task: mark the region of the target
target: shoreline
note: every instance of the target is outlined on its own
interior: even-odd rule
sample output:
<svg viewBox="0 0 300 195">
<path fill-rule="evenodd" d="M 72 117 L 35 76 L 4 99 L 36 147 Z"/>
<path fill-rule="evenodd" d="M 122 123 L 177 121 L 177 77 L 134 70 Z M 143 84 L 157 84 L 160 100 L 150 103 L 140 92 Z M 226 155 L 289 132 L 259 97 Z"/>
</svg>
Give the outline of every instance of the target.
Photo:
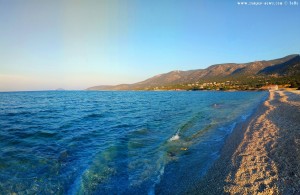
<svg viewBox="0 0 300 195">
<path fill-rule="evenodd" d="M 283 194 L 295 194 L 300 193 L 300 154 L 300 123 L 297 121 L 300 117 L 300 95 L 299 91 L 270 91 L 267 99 L 257 106 L 253 113 L 245 121 L 238 123 L 226 140 L 219 157 L 201 180 L 194 184 L 192 189 L 187 190 L 187 194 Z"/>
</svg>

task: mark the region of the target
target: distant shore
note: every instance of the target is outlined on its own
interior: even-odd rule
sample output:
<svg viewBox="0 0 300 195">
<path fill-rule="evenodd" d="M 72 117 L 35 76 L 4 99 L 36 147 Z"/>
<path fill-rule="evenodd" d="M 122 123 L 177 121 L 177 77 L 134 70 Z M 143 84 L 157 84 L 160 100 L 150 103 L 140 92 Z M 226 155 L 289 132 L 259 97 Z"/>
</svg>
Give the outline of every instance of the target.
<svg viewBox="0 0 300 195">
<path fill-rule="evenodd" d="M 188 191 L 189 194 L 300 194 L 300 94 L 300 90 L 286 91 L 281 91 L 270 91 L 269 98 L 259 106 L 255 112 L 247 121 L 236 126 L 232 133 L 228 138 L 221 152 L 220 157 L 200 182 L 194 184 L 194 188 Z"/>
<path fill-rule="evenodd" d="M 121 91 L 119 92 L 128 91 L 136 91 L 134 92 L 147 91 L 161 92 L 170 91 L 176 91 L 180 92 L 185 91 L 214 91 L 227 92 L 244 91 L 269 91 L 269 89 L 267 88 L 254 88 L 252 89 L 225 89 L 227 90 L 219 89 L 199 89 L 195 90 L 191 89 L 160 89 L 154 90 L 156 89 L 142 90 L 109 90 L 101 89 L 103 90 L 86 89 L 83 91 Z M 279 90 L 294 91 L 298 89 L 296 88 L 280 88 Z M 300 89 L 297 90 L 299 91 L 300 91 Z"/>
</svg>

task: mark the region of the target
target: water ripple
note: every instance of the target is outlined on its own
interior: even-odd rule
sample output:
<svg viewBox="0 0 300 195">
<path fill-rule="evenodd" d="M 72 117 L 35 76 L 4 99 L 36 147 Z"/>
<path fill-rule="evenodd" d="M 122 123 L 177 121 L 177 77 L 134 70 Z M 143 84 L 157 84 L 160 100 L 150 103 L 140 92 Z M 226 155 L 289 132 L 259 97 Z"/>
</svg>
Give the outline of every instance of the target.
<svg viewBox="0 0 300 195">
<path fill-rule="evenodd" d="M 197 179 L 202 174 L 217 156 L 224 140 L 240 116 L 247 116 L 251 110 L 266 94 L 259 92 L 248 93 L 244 92 L 180 92 L 122 92 L 47 91 L 43 92 L 22 92 L 0 93 L 0 194 L 106 194 L 110 193 L 123 194 L 171 193 L 167 189 L 177 193 L 182 191 L 192 182 L 190 178 Z"/>
</svg>

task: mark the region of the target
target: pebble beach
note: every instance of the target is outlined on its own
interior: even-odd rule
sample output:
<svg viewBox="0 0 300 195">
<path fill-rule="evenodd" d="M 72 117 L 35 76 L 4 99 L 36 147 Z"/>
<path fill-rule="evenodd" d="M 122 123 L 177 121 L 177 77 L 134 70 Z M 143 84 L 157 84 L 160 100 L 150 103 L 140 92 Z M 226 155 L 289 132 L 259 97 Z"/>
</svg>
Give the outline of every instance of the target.
<svg viewBox="0 0 300 195">
<path fill-rule="evenodd" d="M 300 91 L 287 91 L 281 90 L 279 91 L 270 91 L 268 99 L 259 106 L 252 116 L 248 118 L 245 122 L 238 124 L 226 141 L 221 153 L 220 157 L 200 182 L 195 183 L 194 187 L 186 193 L 193 194 L 300 194 L 300 96 Z"/>
</svg>

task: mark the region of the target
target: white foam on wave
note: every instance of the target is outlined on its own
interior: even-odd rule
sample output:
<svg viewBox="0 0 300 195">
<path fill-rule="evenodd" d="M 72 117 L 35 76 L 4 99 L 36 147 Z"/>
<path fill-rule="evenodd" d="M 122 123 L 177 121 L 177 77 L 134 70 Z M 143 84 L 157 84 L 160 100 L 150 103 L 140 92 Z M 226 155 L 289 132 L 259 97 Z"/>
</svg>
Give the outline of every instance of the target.
<svg viewBox="0 0 300 195">
<path fill-rule="evenodd" d="M 181 139 L 179 138 L 181 137 L 177 134 L 179 133 L 176 134 L 169 139 L 169 141 L 173 141 Z"/>
</svg>

